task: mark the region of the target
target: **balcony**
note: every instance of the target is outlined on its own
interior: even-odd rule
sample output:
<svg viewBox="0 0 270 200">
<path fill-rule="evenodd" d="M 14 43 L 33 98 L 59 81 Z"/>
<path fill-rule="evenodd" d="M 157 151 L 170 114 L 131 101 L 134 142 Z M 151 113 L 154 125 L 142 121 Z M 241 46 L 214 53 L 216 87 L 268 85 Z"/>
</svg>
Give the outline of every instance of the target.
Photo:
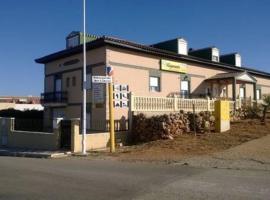
<svg viewBox="0 0 270 200">
<path fill-rule="evenodd" d="M 42 93 L 41 96 L 41 104 L 43 104 L 45 106 L 65 106 L 67 104 L 68 100 L 68 93 L 66 92 L 62 92 L 62 91 L 60 92 L 56 92 Z"/>
</svg>

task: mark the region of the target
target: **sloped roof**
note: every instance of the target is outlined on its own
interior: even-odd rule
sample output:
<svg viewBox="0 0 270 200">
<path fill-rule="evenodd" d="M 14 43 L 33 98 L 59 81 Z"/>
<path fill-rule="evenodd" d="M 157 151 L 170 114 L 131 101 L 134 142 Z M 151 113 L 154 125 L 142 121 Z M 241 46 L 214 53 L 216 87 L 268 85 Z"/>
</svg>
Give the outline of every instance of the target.
<svg viewBox="0 0 270 200">
<path fill-rule="evenodd" d="M 246 71 L 244 72 L 237 72 L 221 73 L 217 74 L 207 79 L 208 80 L 219 80 L 231 78 L 235 78 L 236 80 L 240 80 L 248 82 L 256 82 L 257 80 L 247 72 Z"/>
<path fill-rule="evenodd" d="M 161 57 L 171 59 L 182 61 L 186 61 L 198 63 L 203 64 L 217 68 L 227 69 L 234 70 L 237 72 L 242 72 L 246 71 L 253 74 L 264 76 L 270 78 L 270 73 L 250 68 L 244 67 L 239 67 L 232 65 L 224 63 L 218 62 L 213 62 L 213 61 L 200 58 L 189 55 L 183 55 L 168 51 L 137 43 L 126 40 L 121 39 L 112 37 L 102 36 L 93 41 L 87 43 L 86 46 L 87 50 L 98 48 L 106 45 L 113 46 L 119 48 L 126 49 L 134 51 L 141 52 Z M 44 64 L 51 62 L 55 60 L 67 57 L 76 54 L 83 52 L 83 45 L 80 45 L 73 48 L 63 50 L 43 57 L 39 58 L 35 60 L 37 63 Z"/>
</svg>

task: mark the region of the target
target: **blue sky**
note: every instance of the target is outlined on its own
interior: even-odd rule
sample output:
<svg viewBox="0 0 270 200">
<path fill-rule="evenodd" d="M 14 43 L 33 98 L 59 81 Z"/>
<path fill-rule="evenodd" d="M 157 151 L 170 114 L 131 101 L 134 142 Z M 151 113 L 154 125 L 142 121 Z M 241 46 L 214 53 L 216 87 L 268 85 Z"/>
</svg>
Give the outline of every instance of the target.
<svg viewBox="0 0 270 200">
<path fill-rule="evenodd" d="M 87 31 L 92 34 L 113 36 L 141 43 L 148 44 L 181 36 L 187 39 L 190 47 L 197 48 L 216 45 L 222 53 L 238 52 L 242 55 L 243 65 L 270 72 L 270 21 L 270 0 L 264 0 L 150 0 L 87 0 Z M 82 0 L 2 0 L 0 6 L 0 95 L 38 95 L 42 92 L 44 79 L 43 74 L 44 69 L 42 65 L 34 63 L 34 59 L 63 49 L 65 45 L 65 35 L 74 30 L 82 30 Z"/>
</svg>

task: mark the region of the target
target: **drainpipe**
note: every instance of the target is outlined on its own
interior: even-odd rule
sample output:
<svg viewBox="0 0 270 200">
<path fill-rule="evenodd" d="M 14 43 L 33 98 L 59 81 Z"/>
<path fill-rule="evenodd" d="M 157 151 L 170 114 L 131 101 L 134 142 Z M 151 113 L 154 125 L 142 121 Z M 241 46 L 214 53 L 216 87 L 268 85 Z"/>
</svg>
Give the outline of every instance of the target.
<svg viewBox="0 0 270 200">
<path fill-rule="evenodd" d="M 234 106 L 234 113 L 236 110 L 236 79 L 237 78 L 233 77 L 232 90 L 233 95 L 232 93 L 232 95 L 234 103 L 235 101 Z"/>
</svg>

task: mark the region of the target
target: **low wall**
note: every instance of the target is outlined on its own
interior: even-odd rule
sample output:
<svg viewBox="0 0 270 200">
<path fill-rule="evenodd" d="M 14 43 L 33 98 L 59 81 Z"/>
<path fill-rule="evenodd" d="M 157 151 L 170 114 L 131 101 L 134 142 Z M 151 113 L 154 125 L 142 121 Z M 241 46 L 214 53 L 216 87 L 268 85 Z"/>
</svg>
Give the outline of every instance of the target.
<svg viewBox="0 0 270 200">
<path fill-rule="evenodd" d="M 90 133 L 86 134 L 86 149 L 87 151 L 96 149 L 100 149 L 108 147 L 110 143 L 110 134 L 109 132 L 105 132 L 103 133 Z M 72 128 L 71 149 L 74 152 L 81 152 L 82 148 L 82 135 L 80 134 L 80 130 L 79 126 L 80 122 L 78 121 L 72 121 Z M 126 143 L 127 139 L 128 132 L 126 131 L 122 131 L 124 132 L 117 132 L 115 133 L 116 143 L 120 142 L 124 144 Z"/>
<path fill-rule="evenodd" d="M 59 147 L 59 136 L 58 129 L 55 130 L 54 133 L 37 132 L 23 131 L 14 130 L 14 119 L 12 118 L 0 118 L 0 146 L 15 148 L 25 148 L 29 149 L 46 150 L 57 150 Z"/>
</svg>

